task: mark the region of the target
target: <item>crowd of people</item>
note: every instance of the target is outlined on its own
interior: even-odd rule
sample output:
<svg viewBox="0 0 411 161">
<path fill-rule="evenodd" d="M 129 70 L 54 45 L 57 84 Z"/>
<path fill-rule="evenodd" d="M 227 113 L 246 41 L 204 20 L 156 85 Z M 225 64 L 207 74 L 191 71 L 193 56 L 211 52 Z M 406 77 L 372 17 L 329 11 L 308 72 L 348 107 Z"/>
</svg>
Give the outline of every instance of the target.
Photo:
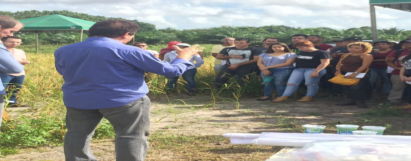
<svg viewBox="0 0 411 161">
<path fill-rule="evenodd" d="M 361 38 L 352 37 L 333 41 L 334 44 L 324 44 L 320 35 L 294 34 L 291 39 L 292 44 L 281 43 L 278 38 L 268 37 L 263 40 L 261 46 L 250 46 L 250 38 L 234 38 L 228 37 L 222 40 L 222 44 L 213 46 L 211 53 L 215 59 L 214 68 L 216 72 L 215 81 L 216 88 L 221 88 L 233 76 L 241 86 L 246 76 L 254 72 L 260 73 L 264 90 L 263 96 L 256 101 L 270 100 L 274 102 L 284 102 L 300 88 L 305 88 L 307 92 L 305 96 L 297 101 L 302 102 L 312 101 L 319 89 L 338 97 L 345 95 L 346 102 L 334 104 L 338 106 L 348 106 L 355 105 L 361 108 L 367 108 L 366 100 L 370 99 L 379 78 L 382 85 L 382 94 L 387 96 L 388 102 L 394 105 L 401 104 L 403 96 L 409 96 L 411 101 L 411 94 L 406 91 L 408 80 L 403 78 L 411 76 L 400 72 L 403 67 L 402 59 L 409 54 L 411 49 L 411 39 L 407 38 L 399 43 L 382 40 L 374 42 L 363 42 Z M 182 75 L 188 84 L 189 95 L 195 95 L 195 78 L 196 69 L 204 63 L 201 55 L 191 57 L 191 62 L 196 65 Z M 159 59 L 169 62 L 177 55 L 173 50 L 172 45 L 190 45 L 175 41 L 171 41 L 166 48 L 160 50 Z M 328 80 L 342 73 L 346 78 L 360 80 L 354 85 L 347 85 L 333 84 Z M 174 89 L 178 77 L 168 78 L 167 89 Z M 411 110 L 411 103 L 397 108 Z M 140 48 L 139 44 L 146 44 L 139 42 L 134 45 Z"/>
</svg>

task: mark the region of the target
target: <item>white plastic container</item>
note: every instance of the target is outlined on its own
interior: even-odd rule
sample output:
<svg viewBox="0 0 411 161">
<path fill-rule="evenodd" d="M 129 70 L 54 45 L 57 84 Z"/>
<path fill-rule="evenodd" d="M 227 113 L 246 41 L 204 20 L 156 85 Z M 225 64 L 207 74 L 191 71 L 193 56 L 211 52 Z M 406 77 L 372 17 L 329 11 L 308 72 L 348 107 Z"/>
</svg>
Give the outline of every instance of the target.
<svg viewBox="0 0 411 161">
<path fill-rule="evenodd" d="M 315 125 L 305 124 L 307 125 L 302 125 L 302 126 L 304 129 L 304 133 L 313 134 L 322 134 L 324 130 L 324 128 L 327 126 L 321 125 Z"/>
<path fill-rule="evenodd" d="M 357 131 L 353 131 L 351 132 L 355 135 L 377 135 L 378 132 L 374 131 L 370 131 L 360 130 L 355 130 Z"/>
<path fill-rule="evenodd" d="M 383 135 L 383 133 L 386 128 L 387 127 L 377 126 L 362 126 L 362 129 L 368 131 L 376 131 L 377 133 L 377 135 Z"/>
<path fill-rule="evenodd" d="M 354 131 L 358 129 L 359 125 L 342 124 L 341 124 L 340 125 L 336 125 L 337 129 L 337 133 L 339 134 L 346 135 L 353 135 L 352 131 Z"/>
</svg>

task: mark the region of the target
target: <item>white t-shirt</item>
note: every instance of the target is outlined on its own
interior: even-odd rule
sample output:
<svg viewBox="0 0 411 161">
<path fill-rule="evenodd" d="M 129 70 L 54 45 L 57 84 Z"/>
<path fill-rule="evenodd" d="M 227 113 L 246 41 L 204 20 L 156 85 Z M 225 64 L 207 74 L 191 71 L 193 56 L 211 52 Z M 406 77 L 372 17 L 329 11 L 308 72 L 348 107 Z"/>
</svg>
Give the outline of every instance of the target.
<svg viewBox="0 0 411 161">
<path fill-rule="evenodd" d="M 159 52 L 152 50 L 146 50 L 148 51 L 152 54 L 155 55 L 159 55 Z"/>
<path fill-rule="evenodd" d="M 26 55 L 24 51 L 19 49 L 14 48 L 12 52 L 11 53 L 16 60 L 20 62 L 21 61 L 25 60 L 26 59 Z M 20 76 L 25 75 L 25 71 L 23 69 L 23 72 L 19 73 L 8 74 L 8 75 L 15 76 Z"/>
</svg>

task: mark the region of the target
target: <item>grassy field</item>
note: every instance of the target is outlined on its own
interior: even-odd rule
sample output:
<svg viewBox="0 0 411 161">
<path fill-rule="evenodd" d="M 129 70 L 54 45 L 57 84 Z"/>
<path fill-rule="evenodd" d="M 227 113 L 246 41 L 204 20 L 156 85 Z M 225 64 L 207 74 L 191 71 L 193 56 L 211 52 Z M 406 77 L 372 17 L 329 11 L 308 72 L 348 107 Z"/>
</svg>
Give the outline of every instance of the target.
<svg viewBox="0 0 411 161">
<path fill-rule="evenodd" d="M 366 109 L 359 109 L 355 107 L 337 107 L 332 104 L 344 99 L 329 97 L 328 93 L 320 92 L 314 102 L 300 104 L 292 101 L 302 96 L 303 90 L 296 94 L 290 102 L 275 104 L 268 102 L 256 102 L 255 98 L 261 95 L 263 89 L 259 78 L 252 74 L 243 86 L 238 86 L 233 79 L 221 90 L 213 88 L 214 75 L 213 59 L 208 55 L 212 45 L 201 45 L 206 47 L 204 53 L 206 63 L 199 69 L 196 76 L 198 95 L 191 97 L 186 95 L 185 82 L 181 79 L 179 80 L 176 94 L 167 95 L 164 89 L 167 79 L 161 76 L 150 76 L 146 81 L 150 89 L 149 95 L 153 103 L 151 110 L 151 123 L 150 148 L 146 160 L 265 160 L 282 148 L 276 147 L 248 145 L 231 145 L 228 139 L 221 137 L 221 134 L 229 132 L 262 132 L 266 131 L 289 132 L 302 132 L 301 125 L 309 123 L 327 125 L 326 132 L 335 133 L 334 125 L 340 123 L 349 123 L 361 125 L 375 125 L 387 127 L 386 134 L 396 134 L 407 135 L 411 133 L 411 123 L 410 114 L 388 108 L 391 105 L 385 103 L 385 98 L 377 95 L 369 102 L 370 108 Z M 60 46 L 41 45 L 41 54 L 33 54 L 33 46 L 28 45 L 20 47 L 27 52 L 28 60 L 33 63 L 26 67 L 26 80 L 23 88 L 19 96 L 19 100 L 30 105 L 29 110 L 10 112 L 12 120 L 4 122 L 1 128 L 0 138 L 0 160 L 16 160 L 26 158 L 22 160 L 62 160 L 63 155 L 61 145 L 66 131 L 65 122 L 65 107 L 62 101 L 61 85 L 63 84 L 63 78 L 55 71 L 53 51 Z M 103 120 L 95 133 L 92 147 L 95 154 L 102 160 L 113 160 L 114 149 L 113 144 L 114 132 L 107 120 Z M 160 49 L 164 46 L 152 46 L 151 49 Z"/>
</svg>

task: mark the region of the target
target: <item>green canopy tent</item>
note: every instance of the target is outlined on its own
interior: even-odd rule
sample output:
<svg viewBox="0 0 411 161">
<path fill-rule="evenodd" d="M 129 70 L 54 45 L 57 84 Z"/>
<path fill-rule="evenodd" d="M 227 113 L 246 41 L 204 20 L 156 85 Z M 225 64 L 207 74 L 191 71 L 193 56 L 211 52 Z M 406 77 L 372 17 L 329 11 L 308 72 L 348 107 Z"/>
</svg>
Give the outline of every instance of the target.
<svg viewBox="0 0 411 161">
<path fill-rule="evenodd" d="M 394 9 L 411 12 L 411 0 L 370 0 L 370 7 L 371 21 L 372 35 L 373 41 L 377 41 L 378 39 L 377 29 L 376 18 L 375 6 Z"/>
<path fill-rule="evenodd" d="M 33 32 L 35 33 L 36 45 L 36 53 L 38 53 L 38 34 L 39 32 L 43 32 L 58 31 L 58 32 L 65 31 L 80 31 L 80 41 L 82 41 L 83 37 L 83 32 L 88 30 L 91 26 L 95 24 L 95 22 L 74 18 L 56 14 L 57 15 L 50 15 L 32 18 L 19 20 L 20 22 L 24 24 L 24 28 L 20 31 L 25 32 Z"/>
</svg>

